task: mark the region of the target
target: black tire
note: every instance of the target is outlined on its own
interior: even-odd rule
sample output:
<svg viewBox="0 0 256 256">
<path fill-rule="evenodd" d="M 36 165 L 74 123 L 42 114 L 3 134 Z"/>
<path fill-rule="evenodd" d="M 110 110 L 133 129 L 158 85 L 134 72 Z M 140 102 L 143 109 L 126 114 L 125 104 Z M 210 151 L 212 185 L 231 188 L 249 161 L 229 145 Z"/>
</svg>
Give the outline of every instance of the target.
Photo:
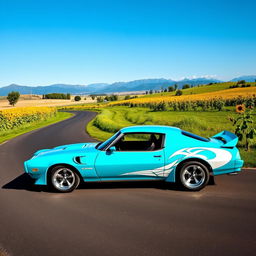
<svg viewBox="0 0 256 256">
<path fill-rule="evenodd" d="M 71 192 L 78 187 L 78 186 L 80 182 L 80 178 L 79 176 L 72 168 L 61 165 L 57 165 L 59 166 L 55 166 L 51 171 L 49 177 L 49 184 L 52 189 L 57 192 L 66 193 Z"/>
<path fill-rule="evenodd" d="M 180 185 L 186 190 L 193 191 L 198 191 L 205 187 L 208 183 L 210 175 L 208 169 L 205 165 L 200 162 L 196 161 L 190 161 L 186 162 L 181 166 L 177 176 L 177 180 Z"/>
</svg>

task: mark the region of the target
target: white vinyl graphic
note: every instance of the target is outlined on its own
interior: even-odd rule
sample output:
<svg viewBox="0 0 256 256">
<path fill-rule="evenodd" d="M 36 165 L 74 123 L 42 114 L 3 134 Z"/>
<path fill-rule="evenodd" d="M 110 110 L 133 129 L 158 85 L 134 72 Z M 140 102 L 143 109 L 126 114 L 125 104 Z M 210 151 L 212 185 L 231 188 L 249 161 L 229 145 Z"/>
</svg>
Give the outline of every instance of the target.
<svg viewBox="0 0 256 256">
<path fill-rule="evenodd" d="M 232 158 L 232 154 L 228 151 L 223 149 L 215 148 L 198 147 L 195 147 L 191 148 L 184 148 L 180 150 L 177 151 L 168 157 L 168 160 L 176 156 L 182 156 L 166 165 L 155 169 L 149 170 L 144 170 L 126 173 L 122 174 L 123 175 L 141 175 L 146 176 L 163 177 L 167 177 L 175 168 L 182 160 L 193 157 L 200 158 L 207 161 L 211 166 L 213 170 L 214 169 L 219 168 L 223 166 L 229 162 Z M 212 158 L 207 157 L 207 156 L 203 154 L 208 152 L 212 152 L 215 156 Z"/>
</svg>

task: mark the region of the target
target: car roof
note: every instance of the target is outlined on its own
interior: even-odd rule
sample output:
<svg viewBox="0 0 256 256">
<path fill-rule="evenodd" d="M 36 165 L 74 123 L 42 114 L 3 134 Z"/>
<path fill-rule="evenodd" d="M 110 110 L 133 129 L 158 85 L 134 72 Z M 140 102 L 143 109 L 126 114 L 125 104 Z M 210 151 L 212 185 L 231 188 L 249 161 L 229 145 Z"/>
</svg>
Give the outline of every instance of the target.
<svg viewBox="0 0 256 256">
<path fill-rule="evenodd" d="M 168 133 L 179 132 L 179 134 L 181 130 L 179 128 L 170 126 L 152 125 L 142 125 L 140 126 L 132 126 L 124 128 L 120 130 L 123 133 L 127 133 L 144 132 L 161 133 Z"/>
</svg>

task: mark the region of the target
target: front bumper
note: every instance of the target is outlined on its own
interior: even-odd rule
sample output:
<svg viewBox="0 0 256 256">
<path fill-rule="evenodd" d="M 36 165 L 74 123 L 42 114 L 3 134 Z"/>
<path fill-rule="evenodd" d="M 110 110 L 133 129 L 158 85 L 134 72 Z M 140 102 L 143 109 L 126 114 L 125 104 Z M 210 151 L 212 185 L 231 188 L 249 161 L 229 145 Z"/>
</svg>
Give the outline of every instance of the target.
<svg viewBox="0 0 256 256">
<path fill-rule="evenodd" d="M 25 162 L 24 163 L 24 172 L 28 174 L 31 178 L 35 180 L 35 184 L 38 185 L 47 185 L 47 181 L 45 169 L 43 168 L 34 168 L 34 166 L 30 166 L 29 162 L 31 161 L 29 160 Z M 36 169 L 39 171 L 34 171 L 32 170 Z"/>
</svg>

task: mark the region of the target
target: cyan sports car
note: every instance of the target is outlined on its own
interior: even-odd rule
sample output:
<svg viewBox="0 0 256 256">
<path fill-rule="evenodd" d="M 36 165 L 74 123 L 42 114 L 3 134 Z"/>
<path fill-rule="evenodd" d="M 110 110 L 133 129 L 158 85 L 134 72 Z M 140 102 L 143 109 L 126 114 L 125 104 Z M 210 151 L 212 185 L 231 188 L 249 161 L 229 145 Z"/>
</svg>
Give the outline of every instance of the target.
<svg viewBox="0 0 256 256">
<path fill-rule="evenodd" d="M 82 143 L 59 146 L 52 149 L 45 149 L 37 151 L 32 158 L 24 163 L 25 171 L 35 180 L 35 184 L 48 186 L 59 192 L 71 192 L 82 182 L 111 181 L 131 181 L 138 180 L 142 181 L 153 180 L 162 180 L 168 182 L 176 182 L 185 189 L 193 191 L 199 190 L 206 186 L 209 180 L 210 176 L 240 172 L 244 162 L 241 158 L 238 150 L 236 146 L 238 139 L 236 135 L 227 131 L 223 131 L 210 138 L 205 138 L 180 129 L 175 127 L 163 126 L 130 126 L 122 129 L 104 142 L 96 143 Z"/>
</svg>

